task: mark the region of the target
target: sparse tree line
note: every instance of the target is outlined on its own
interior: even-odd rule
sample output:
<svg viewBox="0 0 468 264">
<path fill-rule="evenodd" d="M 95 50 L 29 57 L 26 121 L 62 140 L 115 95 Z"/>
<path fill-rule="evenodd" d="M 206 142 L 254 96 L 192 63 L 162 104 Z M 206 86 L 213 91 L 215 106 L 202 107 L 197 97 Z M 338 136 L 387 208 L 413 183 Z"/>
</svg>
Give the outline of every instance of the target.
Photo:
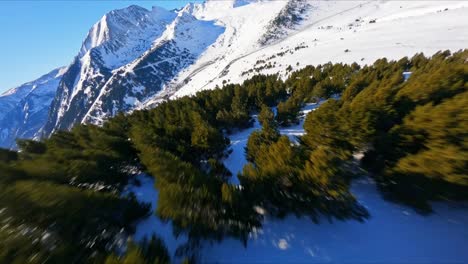
<svg viewBox="0 0 468 264">
<path fill-rule="evenodd" d="M 175 234 L 185 233 L 190 241 L 177 251 L 191 261 L 192 252 L 202 240 L 220 240 L 226 236 L 233 236 L 246 243 L 250 231 L 262 225 L 262 215 L 255 209 L 262 206 L 269 214 L 279 217 L 294 214 L 319 221 L 320 216 L 339 219 L 363 219 L 368 213 L 358 204 L 349 189 L 356 163 L 352 155 L 358 152 L 364 153 L 359 165 L 377 181 L 379 187 L 388 198 L 411 205 L 425 212 L 430 210 L 429 200 L 466 199 L 468 180 L 468 50 L 455 53 L 440 52 L 429 58 L 421 54 L 395 61 L 381 59 L 368 66 L 333 64 L 306 67 L 293 73 L 284 81 L 273 75 L 257 75 L 240 84 L 228 84 L 220 88 L 165 102 L 150 110 L 136 111 L 128 115 L 120 114 L 110 119 L 101 127 L 90 125 L 77 125 L 70 131 L 61 131 L 42 141 L 18 140 L 19 151 L 0 150 L 0 263 L 166 263 L 171 260 L 161 240 L 153 238 L 139 245 L 132 242 L 121 245 L 118 238 L 126 239 L 133 231 L 135 222 L 149 213 L 149 205 L 139 204 L 133 195 L 124 195 L 123 189 L 133 177 L 135 169 L 144 171 L 155 177 L 159 195 L 156 213 L 161 219 L 172 221 Z M 252 114 L 257 114 L 263 129 L 251 133 L 246 150 L 248 163 L 239 176 L 241 186 L 229 185 L 230 172 L 222 162 L 229 154 L 229 134 L 253 125 Z M 305 117 L 305 133 L 296 143 L 279 133 L 279 127 L 298 123 L 301 109 L 305 104 L 328 98 L 336 94 L 342 95 L 337 99 L 330 99 Z M 405 80 L 403 72 L 412 72 L 410 79 Z"/>
</svg>

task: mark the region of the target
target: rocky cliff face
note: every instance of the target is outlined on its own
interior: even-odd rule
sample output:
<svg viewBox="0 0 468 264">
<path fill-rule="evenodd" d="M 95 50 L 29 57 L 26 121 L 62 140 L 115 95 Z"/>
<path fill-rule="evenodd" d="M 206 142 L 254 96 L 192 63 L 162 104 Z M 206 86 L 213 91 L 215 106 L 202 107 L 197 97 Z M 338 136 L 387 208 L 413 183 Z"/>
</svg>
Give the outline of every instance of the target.
<svg viewBox="0 0 468 264">
<path fill-rule="evenodd" d="M 76 123 L 81 122 L 93 105 L 99 104 L 95 101 L 100 97 L 101 92 L 108 82 L 115 74 L 120 74 L 122 68 L 147 53 L 152 47 L 155 40 L 161 37 L 169 23 L 175 18 L 177 14 L 158 8 L 149 10 L 136 6 L 131 6 L 127 8 L 113 11 L 107 14 L 91 28 L 84 42 L 80 51 L 64 75 L 52 105 L 48 121 L 44 127 L 43 132 L 46 136 L 56 130 L 71 128 Z"/>
</svg>

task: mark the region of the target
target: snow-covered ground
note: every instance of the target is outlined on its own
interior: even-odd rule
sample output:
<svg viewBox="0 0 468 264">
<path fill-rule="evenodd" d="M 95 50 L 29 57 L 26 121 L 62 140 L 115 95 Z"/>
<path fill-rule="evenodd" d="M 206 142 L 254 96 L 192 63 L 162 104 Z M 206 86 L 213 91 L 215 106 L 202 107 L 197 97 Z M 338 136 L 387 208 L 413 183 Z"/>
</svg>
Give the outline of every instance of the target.
<svg viewBox="0 0 468 264">
<path fill-rule="evenodd" d="M 417 214 L 410 208 L 383 200 L 373 181 L 364 177 L 353 183 L 351 190 L 361 204 L 368 210 L 370 217 L 362 223 L 354 220 L 329 222 L 325 219 L 318 224 L 314 224 L 310 219 L 290 216 L 282 220 L 266 217 L 262 229 L 252 233 L 245 248 L 240 241 L 228 238 L 220 243 L 206 244 L 201 251 L 201 263 L 367 263 L 466 263 L 468 259 L 468 208 L 467 204 L 441 203 L 433 203 L 434 214 L 426 216 Z M 163 223 L 153 215 L 138 224 L 135 237 L 139 239 L 155 233 L 164 239 L 172 253 L 186 238 L 175 239 L 172 235 L 171 225 Z M 236 175 L 246 163 L 244 149 L 250 132 L 261 128 L 256 120 L 254 127 L 236 133 L 230 136 L 233 151 L 224 164 Z M 140 201 L 151 202 L 154 210 L 157 202 L 157 192 L 154 188 L 154 180 L 140 176 L 143 185 L 130 187 Z M 303 134 L 302 121 L 298 126 L 281 129 L 282 133 L 292 137 Z M 303 112 L 310 112 L 320 104 L 310 104 L 304 107 Z M 232 183 L 238 183 L 237 177 L 233 177 Z"/>
<path fill-rule="evenodd" d="M 261 231 L 257 231 L 249 240 L 246 248 L 238 241 L 231 239 L 204 248 L 202 255 L 202 263 L 353 263 L 465 263 L 468 259 L 468 252 L 466 248 L 468 241 L 468 208 L 464 207 L 445 204 L 434 204 L 434 214 L 427 216 L 418 215 L 408 208 L 384 201 L 378 192 L 374 183 L 367 179 L 357 181 L 353 184 L 352 191 L 357 197 L 360 203 L 366 207 L 371 217 L 362 223 L 357 221 L 335 221 L 331 223 L 325 220 L 319 224 L 314 224 L 310 219 L 290 216 L 283 220 L 271 219 L 267 218 Z"/>
<path fill-rule="evenodd" d="M 231 184 L 238 185 L 240 184 L 237 174 L 242 171 L 243 166 L 247 163 L 245 155 L 245 149 L 247 145 L 248 138 L 253 131 L 261 129 L 261 126 L 257 118 L 257 116 L 253 116 L 254 120 L 253 126 L 250 128 L 242 130 L 229 136 L 230 141 L 231 143 L 231 147 L 232 153 L 228 156 L 224 162 L 225 166 L 231 171 L 232 175 L 230 182 Z"/>
<path fill-rule="evenodd" d="M 159 238 L 163 239 L 169 251 L 173 254 L 176 250 L 178 246 L 188 239 L 182 235 L 177 238 L 172 234 L 172 224 L 169 222 L 163 222 L 154 214 L 157 204 L 158 196 L 158 192 L 155 188 L 155 182 L 153 177 L 142 173 L 137 176 L 136 179 L 140 184 L 130 184 L 125 192 L 133 192 L 139 202 L 151 204 L 151 215 L 137 223 L 135 233 L 132 237 L 137 241 L 142 241 L 145 237 L 149 238 L 155 233 Z"/>
</svg>

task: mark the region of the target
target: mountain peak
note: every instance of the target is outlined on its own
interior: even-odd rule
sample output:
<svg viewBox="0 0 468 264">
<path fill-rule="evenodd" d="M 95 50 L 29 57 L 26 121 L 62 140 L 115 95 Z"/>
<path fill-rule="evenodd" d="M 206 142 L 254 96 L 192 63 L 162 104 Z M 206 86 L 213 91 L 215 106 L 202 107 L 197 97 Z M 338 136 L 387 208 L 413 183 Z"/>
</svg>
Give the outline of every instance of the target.
<svg viewBox="0 0 468 264">
<path fill-rule="evenodd" d="M 193 3 L 189 3 L 186 5 L 176 13 L 180 14 L 179 15 L 184 13 L 188 13 L 190 14 L 192 13 L 194 8 L 194 4 Z"/>
<path fill-rule="evenodd" d="M 162 8 L 153 7 L 151 11 L 136 5 L 132 5 L 128 7 L 111 11 L 102 17 L 90 30 L 83 44 L 79 54 L 79 58 L 83 58 L 88 52 L 94 49 L 100 51 L 96 59 L 102 62 L 106 68 L 113 69 L 117 68 L 132 61 L 151 46 L 151 42 L 164 31 L 166 25 L 175 18 L 176 14 Z"/>
<path fill-rule="evenodd" d="M 138 21 L 144 19 L 148 15 L 149 11 L 144 8 L 135 5 L 131 5 L 131 6 L 124 8 L 110 11 L 103 16 L 90 30 L 82 46 L 80 53 L 80 57 L 84 56 L 86 52 L 93 48 L 100 46 L 110 41 L 112 37 L 116 37 L 121 34 L 125 32 L 125 28 L 129 27 L 131 28 L 137 26 Z"/>
</svg>

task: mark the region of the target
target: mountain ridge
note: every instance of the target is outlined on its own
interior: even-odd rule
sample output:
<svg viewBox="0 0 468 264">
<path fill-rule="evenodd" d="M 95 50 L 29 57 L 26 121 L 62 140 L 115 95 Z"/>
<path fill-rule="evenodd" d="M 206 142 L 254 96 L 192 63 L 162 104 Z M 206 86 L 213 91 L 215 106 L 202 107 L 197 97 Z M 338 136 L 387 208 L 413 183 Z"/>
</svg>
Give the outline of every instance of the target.
<svg viewBox="0 0 468 264">
<path fill-rule="evenodd" d="M 420 1 L 416 2 L 394 1 L 313 1 L 295 0 L 281 1 L 231 0 L 227 1 L 207 1 L 203 3 L 189 4 L 182 8 L 169 11 L 155 6 L 150 10 L 135 5 L 109 12 L 92 26 L 73 62 L 66 68 L 49 111 L 47 121 L 40 130 L 40 135 L 47 136 L 58 130 L 67 130 L 77 123 L 101 124 L 108 118 L 119 112 L 130 112 L 136 109 L 151 108 L 165 100 L 193 94 L 200 90 L 217 88 L 226 82 L 239 83 L 255 74 L 278 74 L 283 79 L 293 70 L 307 64 L 319 64 L 333 62 L 368 64 L 381 57 L 394 59 L 422 52 L 430 55 L 440 50 L 448 49 L 454 51 L 464 48 L 468 38 L 464 30 L 468 24 L 463 18 L 468 12 L 468 3 Z M 0 109 L 19 102 L 0 103 Z"/>
</svg>

